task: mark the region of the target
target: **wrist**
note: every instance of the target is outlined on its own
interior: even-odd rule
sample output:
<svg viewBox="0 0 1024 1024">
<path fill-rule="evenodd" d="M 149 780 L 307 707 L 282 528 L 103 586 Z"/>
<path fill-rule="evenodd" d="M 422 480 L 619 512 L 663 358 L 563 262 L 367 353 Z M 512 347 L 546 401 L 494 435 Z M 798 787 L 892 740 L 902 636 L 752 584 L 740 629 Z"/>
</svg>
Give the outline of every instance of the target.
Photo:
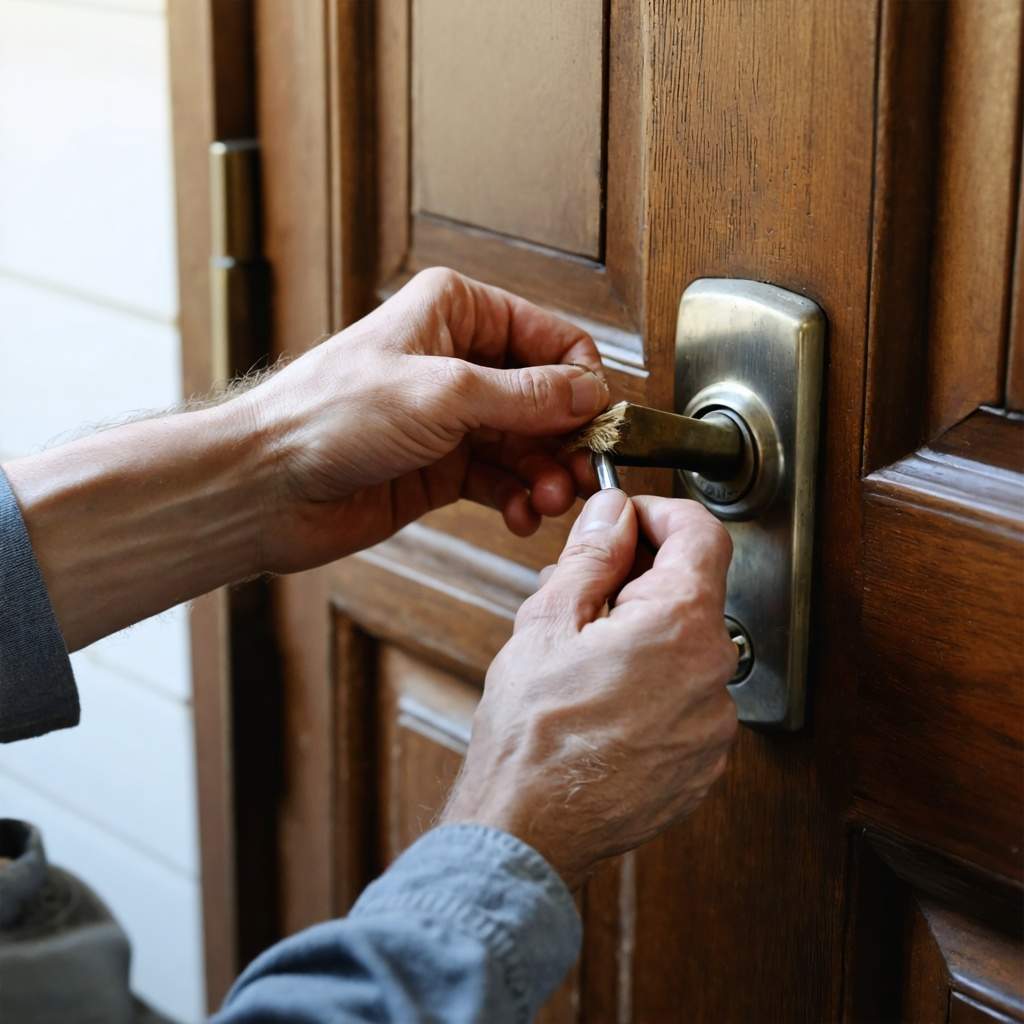
<svg viewBox="0 0 1024 1024">
<path fill-rule="evenodd" d="M 472 787 L 463 776 L 456 784 L 438 821 L 438 825 L 472 824 L 485 826 L 505 832 L 525 843 L 541 855 L 572 893 L 581 888 L 589 875 L 589 867 L 578 859 L 567 844 L 546 836 L 535 804 L 526 796 L 521 795 L 509 803 L 477 799 L 472 791 Z"/>
<path fill-rule="evenodd" d="M 129 423 L 5 465 L 68 648 L 73 650 L 182 601 L 261 571 L 260 524 L 270 473 L 263 465 L 259 448 L 248 443 L 245 422 L 226 406 Z"/>
<path fill-rule="evenodd" d="M 239 543 L 230 545 L 234 550 L 228 583 L 273 570 L 268 561 L 266 539 L 288 504 L 280 432 L 262 418 L 256 405 L 244 394 L 222 404 L 190 415 L 201 417 L 194 425 L 201 438 L 205 464 L 203 475 L 210 490 L 211 504 L 216 507 L 215 520 L 226 518 L 234 521 Z"/>
</svg>

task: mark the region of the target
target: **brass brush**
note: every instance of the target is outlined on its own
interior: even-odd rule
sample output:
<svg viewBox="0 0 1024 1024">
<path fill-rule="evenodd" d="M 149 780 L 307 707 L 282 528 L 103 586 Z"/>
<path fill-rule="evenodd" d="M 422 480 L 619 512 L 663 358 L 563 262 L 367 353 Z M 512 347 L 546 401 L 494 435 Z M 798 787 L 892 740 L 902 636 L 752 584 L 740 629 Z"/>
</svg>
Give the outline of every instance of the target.
<svg viewBox="0 0 1024 1024">
<path fill-rule="evenodd" d="M 588 450 L 593 453 L 596 467 L 601 474 L 614 476 L 614 465 L 672 468 L 694 471 L 711 480 L 728 479 L 735 473 L 743 458 L 744 436 L 738 424 L 725 413 L 714 410 L 702 418 L 690 417 L 623 401 L 613 406 L 578 431 L 568 442 L 568 450 Z M 610 486 L 601 480 L 602 487 Z"/>
</svg>

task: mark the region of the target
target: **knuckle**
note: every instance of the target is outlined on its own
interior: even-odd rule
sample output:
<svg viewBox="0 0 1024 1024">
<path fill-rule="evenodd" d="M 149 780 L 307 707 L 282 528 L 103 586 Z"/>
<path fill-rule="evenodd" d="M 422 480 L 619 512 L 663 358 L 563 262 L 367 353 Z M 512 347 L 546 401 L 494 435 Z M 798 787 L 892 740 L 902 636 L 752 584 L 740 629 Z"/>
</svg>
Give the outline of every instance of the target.
<svg viewBox="0 0 1024 1024">
<path fill-rule="evenodd" d="M 663 645 L 689 657 L 700 655 L 705 666 L 714 671 L 720 666 L 724 666 L 730 676 L 735 667 L 736 651 L 726 632 L 720 595 L 705 587 L 687 586 L 682 591 L 649 603 L 647 607 L 640 609 L 636 617 L 637 625 L 645 627 L 656 634 Z"/>
<path fill-rule="evenodd" d="M 451 268 L 442 266 L 434 266 L 420 271 L 416 274 L 414 279 L 417 285 L 425 291 L 438 294 L 453 290 L 461 285 L 462 278 L 460 274 Z"/>
<path fill-rule="evenodd" d="M 413 397 L 418 409 L 432 420 L 439 419 L 445 410 L 451 409 L 453 401 L 456 408 L 471 399 L 476 383 L 473 368 L 463 360 L 447 357 L 436 357 L 417 361 L 414 373 L 405 378 L 409 394 Z M 392 379 L 392 390 L 398 390 L 401 384 L 400 379 Z"/>
<path fill-rule="evenodd" d="M 724 629 L 721 611 L 714 596 L 708 588 L 695 583 L 658 605 L 652 612 L 653 623 L 660 631 L 663 642 L 672 648 L 701 649 L 717 646 L 714 641 L 722 635 Z"/>
<path fill-rule="evenodd" d="M 717 738 L 720 745 L 724 748 L 721 758 L 726 760 L 728 752 L 735 740 L 738 732 L 738 717 L 735 703 L 729 695 L 725 692 L 722 712 L 719 717 L 717 725 Z"/>
<path fill-rule="evenodd" d="M 523 402 L 526 407 L 536 410 L 547 408 L 552 398 L 552 384 L 550 376 L 532 367 L 526 367 L 516 372 L 515 379 L 519 400 Z"/>
<path fill-rule="evenodd" d="M 517 629 L 531 625 L 535 625 L 559 620 L 563 614 L 563 603 L 559 595 L 550 588 L 542 588 L 522 602 L 517 612 L 515 624 Z"/>
<path fill-rule="evenodd" d="M 679 526 L 691 534 L 697 534 L 705 547 L 720 555 L 731 557 L 733 544 L 731 536 L 720 520 L 701 503 L 690 499 L 680 499 L 678 514 L 680 520 Z"/>
<path fill-rule="evenodd" d="M 613 567 L 613 556 L 610 549 L 598 543 L 580 539 L 574 539 L 569 541 L 563 551 L 561 561 L 571 562 L 579 570 L 590 570 L 604 574 Z"/>
<path fill-rule="evenodd" d="M 723 663 L 720 674 L 724 682 L 728 682 L 736 673 L 739 662 L 739 649 L 731 640 L 722 646 L 722 659 Z"/>
<path fill-rule="evenodd" d="M 721 522 L 708 513 L 708 520 L 706 527 L 708 534 L 708 546 L 727 561 L 731 559 L 733 551 L 733 543 L 731 535 Z"/>
<path fill-rule="evenodd" d="M 474 385 L 475 381 L 475 375 L 471 366 L 465 360 L 454 358 L 441 358 L 436 360 L 437 365 L 436 369 L 441 386 L 446 390 L 462 396 L 468 394 Z"/>
</svg>

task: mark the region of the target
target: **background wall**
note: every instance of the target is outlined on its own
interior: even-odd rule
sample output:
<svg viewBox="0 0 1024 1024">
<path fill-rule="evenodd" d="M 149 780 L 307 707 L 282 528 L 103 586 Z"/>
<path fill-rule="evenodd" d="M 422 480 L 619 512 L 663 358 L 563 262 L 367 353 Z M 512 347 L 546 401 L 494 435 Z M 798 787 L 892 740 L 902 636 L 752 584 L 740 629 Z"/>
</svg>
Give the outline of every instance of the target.
<svg viewBox="0 0 1024 1024">
<path fill-rule="evenodd" d="M 0 0 L 0 460 L 26 453 L 126 412 L 170 406 L 181 398 L 165 0 Z M 51 859 L 85 878 L 106 901 L 132 938 L 134 989 L 158 1009 L 182 1022 L 203 1017 L 202 949 L 187 614 L 178 608 L 73 656 L 82 704 L 82 727 L 0 749 L 0 816 L 24 817 L 41 826 Z"/>
</svg>

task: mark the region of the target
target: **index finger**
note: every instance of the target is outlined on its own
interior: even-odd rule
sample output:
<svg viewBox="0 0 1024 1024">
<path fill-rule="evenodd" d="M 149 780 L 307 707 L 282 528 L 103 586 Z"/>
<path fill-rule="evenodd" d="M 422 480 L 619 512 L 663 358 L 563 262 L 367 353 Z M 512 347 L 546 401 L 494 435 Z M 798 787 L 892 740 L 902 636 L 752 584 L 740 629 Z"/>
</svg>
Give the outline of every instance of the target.
<svg viewBox="0 0 1024 1024">
<path fill-rule="evenodd" d="M 447 310 L 446 319 L 455 348 L 455 354 L 461 358 L 491 366 L 534 366 L 576 363 L 601 374 L 602 364 L 595 343 L 588 333 L 569 321 L 503 289 L 488 285 L 452 271 L 445 271 L 440 283 Z"/>
</svg>

